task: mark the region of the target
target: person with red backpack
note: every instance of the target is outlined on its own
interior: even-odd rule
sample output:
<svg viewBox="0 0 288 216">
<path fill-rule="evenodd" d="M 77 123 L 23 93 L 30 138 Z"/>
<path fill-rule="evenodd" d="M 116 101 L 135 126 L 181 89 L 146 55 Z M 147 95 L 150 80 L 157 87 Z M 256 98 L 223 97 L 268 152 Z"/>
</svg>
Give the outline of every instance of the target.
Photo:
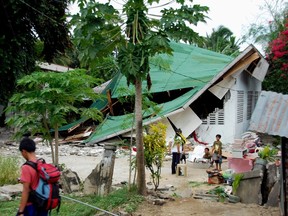
<svg viewBox="0 0 288 216">
<path fill-rule="evenodd" d="M 36 189 L 39 179 L 39 177 L 36 170 L 30 166 L 24 164 L 21 168 L 21 176 L 19 180 L 22 184 L 23 186 L 20 204 L 17 214 L 19 216 L 32 216 L 37 215 L 42 216 L 46 216 L 48 215 L 48 211 L 42 210 L 42 212 L 37 213 L 37 209 L 33 204 L 33 203 L 28 201 L 30 191 Z M 30 161 L 36 163 L 37 161 L 36 155 L 35 153 L 36 147 L 35 142 L 31 139 L 27 137 L 26 137 L 21 140 L 19 147 L 19 149 L 23 157 L 26 161 Z"/>
<path fill-rule="evenodd" d="M 23 184 L 23 186 L 20 204 L 18 211 L 16 215 L 23 216 L 47 216 L 49 211 L 57 207 L 58 207 L 57 211 L 59 211 L 61 199 L 59 193 L 59 187 L 58 182 L 60 178 L 60 172 L 58 168 L 52 164 L 46 163 L 44 159 L 37 159 L 35 153 L 36 147 L 35 142 L 31 139 L 26 137 L 21 140 L 19 147 L 20 152 L 26 161 L 21 168 L 21 176 L 19 182 Z"/>
</svg>

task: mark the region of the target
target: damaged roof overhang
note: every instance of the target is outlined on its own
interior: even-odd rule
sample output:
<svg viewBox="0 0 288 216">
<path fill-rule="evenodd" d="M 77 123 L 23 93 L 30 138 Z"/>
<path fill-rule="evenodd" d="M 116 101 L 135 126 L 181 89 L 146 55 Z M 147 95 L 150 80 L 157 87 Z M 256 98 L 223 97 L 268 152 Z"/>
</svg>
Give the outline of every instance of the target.
<svg viewBox="0 0 288 216">
<path fill-rule="evenodd" d="M 232 80 L 233 78 L 231 77 L 233 74 L 246 68 L 254 61 L 258 59 L 260 59 L 260 64 L 257 65 L 258 69 L 257 70 L 255 69 L 252 75 L 261 81 L 263 81 L 264 78 L 267 72 L 269 65 L 268 63 L 253 45 L 250 45 L 239 55 L 230 63 L 217 75 L 198 92 L 183 106 L 184 110 L 186 108 L 208 89 L 210 88 L 213 90 L 210 92 L 214 93 L 213 88 L 220 88 L 222 89 L 221 94 L 223 97 L 229 89 L 234 83 Z M 227 84 L 226 88 L 221 88 L 223 84 L 224 85 L 225 85 Z M 213 84 L 217 83 L 217 86 Z M 217 93 L 216 96 L 220 96 Z"/>
</svg>

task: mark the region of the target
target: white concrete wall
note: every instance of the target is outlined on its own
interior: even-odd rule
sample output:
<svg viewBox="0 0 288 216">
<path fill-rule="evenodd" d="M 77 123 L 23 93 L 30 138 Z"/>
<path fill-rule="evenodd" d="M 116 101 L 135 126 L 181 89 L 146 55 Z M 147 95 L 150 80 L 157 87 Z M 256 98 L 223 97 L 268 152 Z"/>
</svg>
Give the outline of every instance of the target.
<svg viewBox="0 0 288 216">
<path fill-rule="evenodd" d="M 235 128 L 235 138 L 237 139 L 241 138 L 242 134 L 247 131 L 249 124 L 250 120 L 247 120 L 247 111 L 248 91 L 260 92 L 258 93 L 260 94 L 262 86 L 262 83 L 258 80 L 256 79 L 248 73 L 246 72 L 244 72 L 238 75 L 236 85 L 234 86 L 235 90 L 244 90 L 244 110 L 243 108 L 244 114 L 244 119 L 242 123 L 236 123 Z M 237 116 L 237 103 L 236 105 L 236 109 L 235 111 Z M 237 100 L 237 96 L 236 94 L 236 98 Z"/>
<path fill-rule="evenodd" d="M 223 144 L 228 143 L 233 143 L 235 139 L 241 138 L 242 134 L 247 131 L 249 124 L 249 120 L 247 120 L 247 96 L 248 91 L 256 91 L 261 92 L 261 82 L 253 77 L 245 71 L 234 75 L 236 81 L 235 85 L 230 89 L 230 99 L 226 94 L 224 102 L 224 125 L 205 125 L 203 124 L 196 129 L 196 132 L 199 136 L 202 141 L 207 142 L 211 145 L 215 140 L 216 134 L 221 134 L 222 138 L 221 139 Z M 243 122 L 237 123 L 237 91 L 244 91 L 244 95 Z"/>
</svg>

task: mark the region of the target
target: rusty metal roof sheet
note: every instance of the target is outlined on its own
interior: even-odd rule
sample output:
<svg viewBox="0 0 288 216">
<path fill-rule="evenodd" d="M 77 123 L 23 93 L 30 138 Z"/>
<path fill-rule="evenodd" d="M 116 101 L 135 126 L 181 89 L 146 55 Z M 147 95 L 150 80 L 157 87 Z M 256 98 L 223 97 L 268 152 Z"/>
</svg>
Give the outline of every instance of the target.
<svg viewBox="0 0 288 216">
<path fill-rule="evenodd" d="M 252 115 L 250 123 L 249 130 L 264 133 L 271 135 L 276 135 L 284 137 L 288 137 L 288 95 L 285 95 L 273 92 L 266 91 L 262 91 L 257 102 L 255 109 Z"/>
</svg>

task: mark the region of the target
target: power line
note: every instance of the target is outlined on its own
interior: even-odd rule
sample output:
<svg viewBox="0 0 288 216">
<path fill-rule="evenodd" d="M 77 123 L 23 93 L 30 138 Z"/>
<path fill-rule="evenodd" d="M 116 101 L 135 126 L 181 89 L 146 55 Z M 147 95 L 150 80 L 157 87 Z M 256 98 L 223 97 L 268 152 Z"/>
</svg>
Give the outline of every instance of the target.
<svg viewBox="0 0 288 216">
<path fill-rule="evenodd" d="M 42 15 L 48 19 L 60 25 L 64 26 L 64 25 L 60 23 L 56 20 L 48 16 L 42 12 L 38 10 L 32 6 L 22 0 L 18 0 L 21 2 L 32 9 L 38 13 Z"/>
<path fill-rule="evenodd" d="M 85 203 L 81 201 L 74 199 L 73 198 L 62 195 L 60 196 L 67 199 L 81 204 L 92 208 L 102 212 L 104 212 L 110 215 L 117 216 L 118 216 L 118 215 L 107 211 L 99 208 L 95 206 L 91 205 L 87 203 Z"/>
<path fill-rule="evenodd" d="M 162 5 L 152 6 L 154 7 L 150 7 L 147 9 L 153 9 L 163 7 L 168 5 L 174 2 L 175 2 L 175 0 L 171 0 L 171 1 Z"/>
</svg>

